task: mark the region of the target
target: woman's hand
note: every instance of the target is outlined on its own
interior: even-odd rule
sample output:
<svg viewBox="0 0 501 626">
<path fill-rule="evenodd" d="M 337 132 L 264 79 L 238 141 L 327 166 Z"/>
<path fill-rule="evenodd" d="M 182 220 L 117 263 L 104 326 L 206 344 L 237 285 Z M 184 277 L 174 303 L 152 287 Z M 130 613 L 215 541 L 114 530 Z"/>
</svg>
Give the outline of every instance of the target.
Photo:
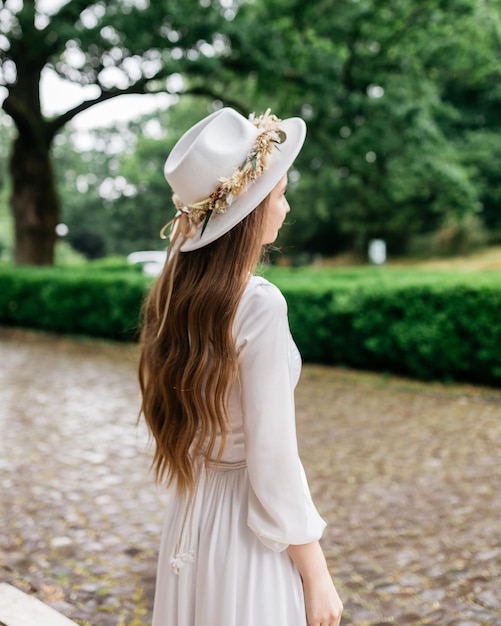
<svg viewBox="0 0 501 626">
<path fill-rule="evenodd" d="M 321 548 L 318 541 L 302 545 L 289 545 L 288 550 L 289 555 L 298 568 L 302 578 L 306 612 L 308 626 L 339 626 L 343 609 L 342 603 L 333 583 Z"/>
<path fill-rule="evenodd" d="M 343 609 L 342 603 L 336 590 L 328 570 L 323 576 L 310 581 L 303 581 L 303 586 L 305 601 L 306 613 L 308 626 L 339 626 Z"/>
</svg>

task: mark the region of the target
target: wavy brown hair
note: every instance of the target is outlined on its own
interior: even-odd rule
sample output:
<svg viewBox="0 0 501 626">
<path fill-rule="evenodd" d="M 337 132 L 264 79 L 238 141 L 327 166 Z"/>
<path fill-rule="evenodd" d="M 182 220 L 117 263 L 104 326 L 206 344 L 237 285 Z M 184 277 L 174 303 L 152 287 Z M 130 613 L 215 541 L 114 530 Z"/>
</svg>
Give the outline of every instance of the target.
<svg viewBox="0 0 501 626">
<path fill-rule="evenodd" d="M 261 258 L 267 198 L 257 208 L 227 233 L 212 243 L 197 250 L 172 254 L 148 295 L 143 306 L 139 379 L 142 396 L 141 410 L 156 444 L 152 464 L 158 482 L 175 483 L 179 493 L 192 490 L 195 482 L 194 460 L 202 453 L 208 460 L 216 451 L 217 459 L 221 457 L 230 424 L 227 409 L 228 393 L 238 374 L 237 354 L 233 331 L 233 324 L 239 303 L 249 277 Z M 218 433 L 222 436 L 220 449 L 214 450 Z"/>
</svg>

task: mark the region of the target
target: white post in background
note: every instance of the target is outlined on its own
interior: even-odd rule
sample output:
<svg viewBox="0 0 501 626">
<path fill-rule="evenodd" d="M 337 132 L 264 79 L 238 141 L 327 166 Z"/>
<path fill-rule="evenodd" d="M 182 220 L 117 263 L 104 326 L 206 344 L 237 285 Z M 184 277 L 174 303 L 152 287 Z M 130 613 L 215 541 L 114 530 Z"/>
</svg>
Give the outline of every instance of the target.
<svg viewBox="0 0 501 626">
<path fill-rule="evenodd" d="M 383 265 L 386 260 L 386 242 L 381 239 L 374 239 L 369 241 L 368 252 L 369 259 L 372 264 L 379 265 Z"/>
</svg>

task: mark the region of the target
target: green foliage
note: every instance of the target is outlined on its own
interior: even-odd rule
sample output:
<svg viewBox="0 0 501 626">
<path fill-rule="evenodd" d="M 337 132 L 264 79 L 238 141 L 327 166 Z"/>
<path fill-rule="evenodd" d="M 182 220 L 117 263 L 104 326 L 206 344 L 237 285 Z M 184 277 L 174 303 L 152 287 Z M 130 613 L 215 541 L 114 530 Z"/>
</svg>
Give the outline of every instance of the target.
<svg viewBox="0 0 501 626">
<path fill-rule="evenodd" d="M 470 178 L 478 191 L 479 202 L 476 208 L 477 214 L 482 218 L 485 225 L 489 230 L 501 232 L 501 190 L 499 165 L 501 161 L 501 130 L 499 126 L 491 129 L 479 128 L 472 130 L 468 130 L 461 135 L 461 139 L 457 142 L 460 157 L 470 174 Z"/>
<path fill-rule="evenodd" d="M 444 233 L 434 241 L 442 253 L 450 252 L 477 217 L 491 233 L 501 233 L 499 205 L 501 101 L 499 54 L 501 47 L 501 2 L 472 0 L 322 0 L 188 1 L 180 3 L 169 0 L 135 3 L 124 0 L 104 0 L 96 4 L 74 0 L 49 14 L 33 3 L 13 3 L 4 9 L 5 38 L 0 42 L 0 77 L 13 96 L 4 105 L 17 122 L 26 122 L 24 104 L 38 102 L 35 92 L 28 98 L 17 90 L 22 83 L 38 88 L 33 68 L 49 67 L 70 82 L 95 86 L 98 99 L 85 103 L 82 110 L 119 93 L 170 92 L 174 105 L 165 113 L 94 132 L 94 147 L 80 154 L 68 135 L 58 139 L 54 151 L 62 204 L 62 220 L 70 226 L 69 243 L 89 257 L 161 247 L 157 234 L 171 208 L 170 193 L 162 175 L 163 161 L 179 133 L 215 107 L 227 103 L 247 113 L 272 107 L 281 117 L 300 114 L 308 121 L 308 139 L 291 176 L 290 198 L 294 211 L 280 239 L 285 251 L 333 254 L 349 248 L 364 252 L 369 238 L 385 238 L 391 254 L 405 252 L 409 243 L 439 230 Z M 75 113 L 75 109 L 49 120 L 31 111 L 30 123 L 39 120 L 38 135 L 52 138 Z M 24 80 L 13 83 L 13 63 Z M 154 121 L 160 133 L 150 133 Z M 43 15 L 33 22 L 33 11 Z"/>
<path fill-rule="evenodd" d="M 288 303 L 291 331 L 305 360 L 387 371 L 426 379 L 459 380 L 496 385 L 501 384 L 501 357 L 498 347 L 501 341 L 499 314 L 501 307 L 501 280 L 497 272 L 470 273 L 394 270 L 379 268 L 321 271 L 309 269 L 291 270 L 268 268 L 265 275 L 281 288 Z M 122 258 L 91 262 L 81 268 L 23 269 L 0 265 L 0 323 L 38 328 L 52 332 L 80 334 L 126 340 L 137 339 L 138 318 L 142 300 L 150 282 L 135 269 L 124 265 Z"/>
<path fill-rule="evenodd" d="M 142 267 L 140 264 L 130 265 L 127 261 L 126 257 L 115 255 L 117 256 L 110 256 L 99 259 L 93 260 L 87 263 L 85 270 L 93 272 L 100 271 L 98 272 L 131 273 L 140 274 L 142 271 Z"/>
<path fill-rule="evenodd" d="M 3 110 L 14 120 L 17 132 L 10 160 L 12 179 L 12 208 L 16 225 L 14 260 L 21 265 L 52 265 L 54 260 L 55 227 L 60 220 L 60 207 L 54 181 L 50 150 L 56 136 L 75 116 L 95 105 L 121 95 L 134 94 L 169 93 L 173 102 L 178 92 L 189 92 L 220 100 L 225 93 L 227 80 L 217 79 L 217 68 L 226 52 L 225 26 L 236 13 L 237 5 L 232 3 L 162 0 L 151 2 L 131 2 L 127 0 L 106 0 L 102 2 L 74 0 L 50 7 L 33 1 L 2 3 L 1 15 L 2 31 L 0 38 L 0 86 L 6 96 L 2 103 Z M 44 71 L 54 72 L 64 80 L 82 87 L 92 87 L 93 95 L 51 118 L 41 109 L 40 82 Z M 96 234 L 91 220 L 87 219 L 77 230 L 72 228 L 70 244 L 94 258 L 107 252 L 105 239 Z M 103 207 L 110 198 L 117 199 L 115 190 L 121 188 L 115 171 L 113 180 L 105 179 L 100 189 Z M 124 185 L 124 196 L 135 193 L 131 185 Z"/>
<path fill-rule="evenodd" d="M 384 370 L 426 379 L 460 380 L 499 385 L 501 381 L 501 357 L 498 349 L 501 339 L 499 312 L 501 305 L 501 281 L 498 273 L 459 273 L 397 271 L 376 268 L 368 270 L 354 270 L 326 272 L 271 270 L 266 273 L 282 290 L 289 304 L 289 316 L 292 333 L 305 360 L 341 364 L 358 368 Z"/>
<path fill-rule="evenodd" d="M 369 238 L 385 238 L 391 252 L 402 252 L 413 235 L 434 231 L 444 222 L 461 224 L 466 214 L 478 211 L 480 190 L 458 148 L 457 134 L 451 132 L 470 110 L 481 118 L 488 95 L 495 98 L 499 75 L 498 57 L 501 40 L 501 15 L 499 2 L 486 4 L 471 0 L 422 1 L 328 0 L 309 2 L 298 0 L 275 0 L 245 4 L 234 23 L 230 38 L 233 53 L 241 67 L 255 72 L 257 94 L 273 94 L 272 103 L 281 114 L 301 114 L 308 120 L 309 138 L 297 162 L 302 181 L 290 195 L 295 210 L 291 227 L 284 231 L 281 242 L 292 249 L 333 254 L 348 247 L 365 250 Z M 466 95 L 473 88 L 485 94 L 484 103 L 472 104 Z M 453 97 L 452 84 L 465 98 Z M 284 77 L 284 88 L 278 88 L 279 77 Z"/>
<path fill-rule="evenodd" d="M 496 8 L 470 1 L 437 3 L 432 0 L 391 2 L 275 0 L 242 4 L 233 20 L 219 24 L 226 47 L 217 64 L 210 65 L 210 85 L 217 90 L 224 84 L 221 101 L 238 106 L 244 113 L 272 106 L 281 116 L 300 114 L 308 120 L 309 138 L 297 162 L 288 193 L 294 210 L 280 240 L 285 252 L 321 252 L 330 255 L 347 248 L 365 251 L 369 238 L 385 238 L 391 253 L 401 253 L 432 232 L 441 231 L 432 243 L 438 253 L 447 254 L 468 246 L 461 244 L 476 214 L 489 229 L 496 228 L 499 219 L 498 200 L 499 159 L 488 156 L 496 154 L 495 118 L 487 97 L 495 97 L 500 16 Z M 157 229 L 163 222 L 169 192 L 161 173 L 163 161 L 179 132 L 207 113 L 211 99 L 198 105 L 184 94 L 176 105 L 155 116 L 165 136 L 148 136 L 145 132 L 155 115 L 139 121 L 125 131 L 137 137 L 118 156 L 96 155 L 94 173 L 83 205 L 77 206 L 71 189 L 63 189 L 64 211 L 72 222 L 71 232 L 93 228 L 93 237 L 102 241 L 101 252 L 125 253 L 138 248 L 158 249 Z M 117 181 L 120 177 L 127 182 L 106 198 L 100 191 L 103 181 Z M 98 139 L 105 148 L 117 144 L 118 127 Z M 476 107 L 463 94 L 472 89 L 485 95 Z M 489 106 L 489 129 L 471 120 L 481 119 Z M 83 173 L 87 163 L 78 166 Z"/>
<path fill-rule="evenodd" d="M 8 148 L 12 139 L 13 131 L 12 126 L 7 116 L 0 109 L 0 259 L 9 257 L 12 249 L 13 231 L 13 225 L 12 220 L 8 206 L 8 200 L 10 193 L 10 183 L 8 175 Z"/>
<path fill-rule="evenodd" d="M 501 304 L 501 293 L 499 289 L 492 289 L 462 286 L 447 288 L 435 286 L 393 288 L 382 293 L 359 292 L 341 303 L 334 301 L 329 313 L 334 321 L 330 345 L 331 359 L 357 367 L 384 369 L 427 379 L 461 379 L 492 384 L 501 382 L 501 361 L 496 347 L 501 339 L 501 328 L 497 320 L 497 313 Z M 350 338 L 347 342 L 346 328 L 351 328 Z M 337 329 L 338 316 L 343 324 Z"/>
<path fill-rule="evenodd" d="M 56 244 L 55 249 L 55 264 L 58 266 L 76 266 L 84 264 L 86 260 L 85 256 L 73 249 L 67 241 L 63 240 L 59 240 Z"/>
<path fill-rule="evenodd" d="M 105 337 L 118 340 L 132 340 L 138 337 L 138 318 L 142 300 L 147 284 L 144 277 L 135 272 L 115 272 L 80 270 L 72 269 L 12 268 L 0 266 L 0 319 L 3 324 L 30 327 L 52 332 Z"/>
</svg>

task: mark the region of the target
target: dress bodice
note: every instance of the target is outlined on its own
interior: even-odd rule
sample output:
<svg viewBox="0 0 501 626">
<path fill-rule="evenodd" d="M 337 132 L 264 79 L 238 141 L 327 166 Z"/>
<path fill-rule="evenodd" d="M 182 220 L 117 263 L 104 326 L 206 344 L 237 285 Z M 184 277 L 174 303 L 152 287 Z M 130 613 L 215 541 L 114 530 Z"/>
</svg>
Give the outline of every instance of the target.
<svg viewBox="0 0 501 626">
<path fill-rule="evenodd" d="M 242 461 L 246 458 L 245 444 L 244 417 L 251 421 L 252 415 L 245 416 L 246 411 L 241 389 L 251 382 L 258 387 L 262 386 L 263 394 L 266 387 L 272 387 L 276 396 L 285 392 L 288 396 L 297 384 L 301 370 L 301 359 L 299 351 L 290 332 L 287 319 L 287 308 L 285 300 L 277 288 L 262 277 L 252 276 L 247 285 L 238 309 L 234 326 L 234 333 L 238 352 L 241 356 L 250 341 L 256 341 L 255 335 L 259 334 L 258 343 L 263 346 L 264 357 L 271 366 L 271 371 L 267 371 L 261 367 L 255 367 L 255 363 L 246 363 L 243 359 L 239 359 L 239 378 L 232 387 L 229 398 L 229 413 L 231 421 L 231 432 L 227 438 L 222 460 L 228 462 Z M 275 345 L 280 356 L 279 363 L 272 364 L 268 359 L 266 346 Z M 273 324 L 267 324 L 263 318 L 271 314 L 275 319 Z M 280 367 L 284 372 L 273 372 L 273 368 Z M 214 447 L 216 455 L 219 448 L 219 439 Z M 283 387 L 284 378 L 283 374 L 287 374 L 285 389 Z"/>
</svg>

